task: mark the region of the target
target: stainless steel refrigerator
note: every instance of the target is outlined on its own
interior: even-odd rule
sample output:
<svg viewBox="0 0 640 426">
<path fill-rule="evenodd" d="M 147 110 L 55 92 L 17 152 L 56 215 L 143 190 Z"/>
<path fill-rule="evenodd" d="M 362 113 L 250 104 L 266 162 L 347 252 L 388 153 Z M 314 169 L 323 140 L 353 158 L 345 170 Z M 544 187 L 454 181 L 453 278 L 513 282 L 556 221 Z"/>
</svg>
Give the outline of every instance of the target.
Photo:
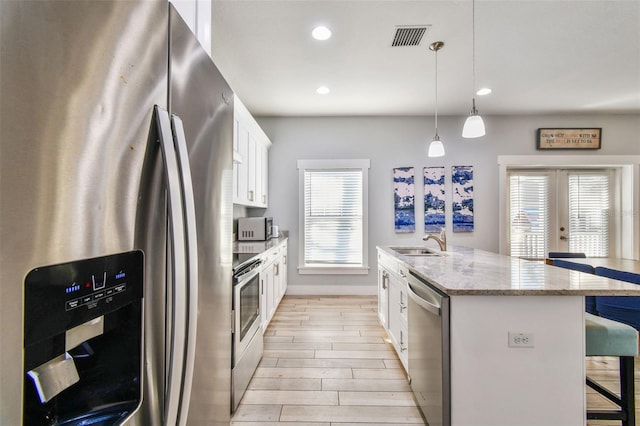
<svg viewBox="0 0 640 426">
<path fill-rule="evenodd" d="M 0 425 L 17 425 L 22 423 L 24 395 L 31 382 L 25 378 L 25 288 L 30 271 L 43 271 L 47 265 L 74 265 L 75 261 L 131 252 L 143 253 L 144 269 L 142 309 L 141 406 L 126 422 L 133 425 L 188 424 L 219 425 L 230 424 L 232 167 L 233 93 L 209 57 L 170 4 L 162 1 L 1 1 L 0 6 L 0 230 Z M 75 282 L 63 291 L 92 291 L 88 298 L 100 296 L 95 282 L 85 288 Z M 74 393 L 83 382 L 82 371 L 75 383 L 65 384 L 56 396 Z M 100 306 L 102 299 L 86 307 Z"/>
</svg>

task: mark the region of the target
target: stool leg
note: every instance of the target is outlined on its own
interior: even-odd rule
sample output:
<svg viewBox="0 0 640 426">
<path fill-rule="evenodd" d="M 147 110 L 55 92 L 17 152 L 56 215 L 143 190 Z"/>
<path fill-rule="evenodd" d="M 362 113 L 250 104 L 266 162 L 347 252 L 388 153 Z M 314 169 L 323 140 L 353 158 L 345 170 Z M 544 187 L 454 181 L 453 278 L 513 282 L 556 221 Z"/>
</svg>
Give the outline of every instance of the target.
<svg viewBox="0 0 640 426">
<path fill-rule="evenodd" d="M 634 371 L 634 357 L 630 356 L 620 357 L 620 378 L 621 384 L 620 388 L 621 396 L 621 408 L 624 414 L 626 412 L 626 419 L 622 421 L 622 426 L 635 426 L 635 394 Z"/>
</svg>

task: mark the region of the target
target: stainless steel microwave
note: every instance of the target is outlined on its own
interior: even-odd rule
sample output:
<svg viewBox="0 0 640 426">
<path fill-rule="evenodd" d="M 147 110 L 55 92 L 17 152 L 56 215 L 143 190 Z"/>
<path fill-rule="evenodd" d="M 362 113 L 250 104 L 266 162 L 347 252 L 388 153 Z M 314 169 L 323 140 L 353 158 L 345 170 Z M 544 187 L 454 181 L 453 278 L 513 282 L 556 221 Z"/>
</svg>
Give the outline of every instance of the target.
<svg viewBox="0 0 640 426">
<path fill-rule="evenodd" d="M 273 236 L 273 217 L 251 217 L 247 218 L 238 218 L 238 241 L 265 241 L 271 239 Z"/>
</svg>

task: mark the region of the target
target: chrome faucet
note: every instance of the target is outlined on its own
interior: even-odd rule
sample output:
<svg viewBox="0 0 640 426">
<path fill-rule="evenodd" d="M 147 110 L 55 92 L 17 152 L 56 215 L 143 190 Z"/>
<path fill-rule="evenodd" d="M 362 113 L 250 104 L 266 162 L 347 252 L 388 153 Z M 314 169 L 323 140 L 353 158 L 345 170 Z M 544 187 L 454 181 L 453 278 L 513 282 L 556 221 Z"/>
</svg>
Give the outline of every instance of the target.
<svg viewBox="0 0 640 426">
<path fill-rule="evenodd" d="M 441 251 L 446 251 L 447 247 L 446 246 L 446 237 L 445 228 L 443 227 L 440 232 L 439 236 L 434 235 L 436 234 L 430 234 L 432 233 L 425 235 L 422 239 L 425 241 L 429 241 L 427 240 L 432 239 L 437 242 L 439 246 Z"/>
</svg>

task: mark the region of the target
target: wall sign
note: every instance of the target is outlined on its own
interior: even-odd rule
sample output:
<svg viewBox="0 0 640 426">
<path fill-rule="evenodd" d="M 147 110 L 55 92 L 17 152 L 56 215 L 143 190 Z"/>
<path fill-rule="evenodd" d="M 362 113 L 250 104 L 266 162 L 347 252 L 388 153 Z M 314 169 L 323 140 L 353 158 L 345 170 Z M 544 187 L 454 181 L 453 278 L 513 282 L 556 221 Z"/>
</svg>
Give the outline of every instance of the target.
<svg viewBox="0 0 640 426">
<path fill-rule="evenodd" d="M 537 149 L 541 150 L 548 149 L 601 149 L 601 140 L 602 128 L 588 128 L 580 129 L 558 128 L 539 128 L 537 132 Z"/>
</svg>

